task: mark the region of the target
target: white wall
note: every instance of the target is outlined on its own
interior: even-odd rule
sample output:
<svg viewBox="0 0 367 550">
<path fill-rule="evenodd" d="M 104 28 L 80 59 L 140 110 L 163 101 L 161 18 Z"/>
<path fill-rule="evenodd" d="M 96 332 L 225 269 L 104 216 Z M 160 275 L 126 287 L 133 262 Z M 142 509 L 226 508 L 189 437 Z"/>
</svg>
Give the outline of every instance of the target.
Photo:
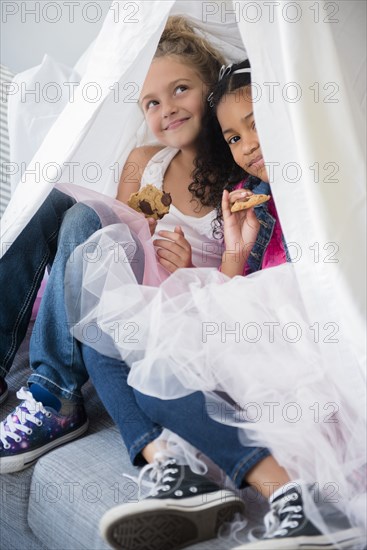
<svg viewBox="0 0 367 550">
<path fill-rule="evenodd" d="M 98 33 L 111 4 L 111 0 L 104 0 L 94 1 L 82 0 L 78 1 L 48 0 L 35 1 L 31 0 L 0 0 L 1 14 L 1 63 L 9 67 L 13 73 L 17 73 L 40 63 L 45 53 L 49 54 L 56 60 L 72 67 Z"/>
</svg>

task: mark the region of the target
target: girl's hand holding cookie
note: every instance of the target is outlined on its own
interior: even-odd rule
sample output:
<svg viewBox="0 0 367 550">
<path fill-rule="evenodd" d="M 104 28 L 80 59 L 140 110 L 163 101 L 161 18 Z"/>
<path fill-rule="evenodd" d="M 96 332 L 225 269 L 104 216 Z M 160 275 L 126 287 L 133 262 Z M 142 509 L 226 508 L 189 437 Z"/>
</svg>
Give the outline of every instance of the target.
<svg viewBox="0 0 367 550">
<path fill-rule="evenodd" d="M 162 230 L 158 234 L 164 238 L 154 240 L 154 245 L 157 250 L 158 259 L 160 264 L 171 273 L 175 272 L 178 268 L 187 267 L 194 267 L 192 263 L 192 255 L 191 246 L 185 237 L 181 227 L 176 225 L 174 232 Z"/>
<path fill-rule="evenodd" d="M 231 207 L 236 201 L 253 196 L 252 191 L 240 189 L 229 193 L 226 189 L 223 193 L 222 200 L 222 205 L 224 229 L 224 239 L 227 252 L 235 252 L 248 255 L 252 247 L 256 240 L 260 225 L 253 208 L 236 212 L 231 212 Z"/>
<path fill-rule="evenodd" d="M 237 201 L 253 196 L 252 192 L 247 190 L 236 190 L 231 193 L 225 190 L 222 197 L 222 205 L 224 232 L 225 250 L 222 260 L 222 272 L 230 277 L 243 274 L 248 257 L 256 240 L 260 225 L 253 208 L 236 212 L 232 212 L 231 205 Z"/>
</svg>

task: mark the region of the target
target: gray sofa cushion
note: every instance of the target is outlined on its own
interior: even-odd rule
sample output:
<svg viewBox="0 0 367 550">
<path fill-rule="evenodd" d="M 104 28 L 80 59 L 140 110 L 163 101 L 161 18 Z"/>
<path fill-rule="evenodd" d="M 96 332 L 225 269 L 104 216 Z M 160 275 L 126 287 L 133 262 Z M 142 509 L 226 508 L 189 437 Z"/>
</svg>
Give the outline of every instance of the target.
<svg viewBox="0 0 367 550">
<path fill-rule="evenodd" d="M 98 522 L 103 513 L 109 508 L 117 504 L 137 499 L 137 485 L 121 475 L 125 472 L 136 476 L 138 472 L 130 463 L 128 455 L 117 429 L 109 427 L 62 447 L 43 457 L 37 464 L 34 470 L 32 485 L 34 492 L 30 499 L 28 514 L 29 525 L 38 538 L 51 550 L 80 549 L 105 549 L 109 547 L 100 539 L 98 532 Z"/>
<path fill-rule="evenodd" d="M 86 436 L 52 451 L 40 459 L 36 465 L 16 474 L 2 475 L 0 479 L 1 495 L 0 546 L 1 550 L 105 550 L 109 548 L 99 536 L 98 525 L 102 514 L 111 507 L 126 502 L 137 501 L 137 485 L 122 474 L 138 476 L 139 470 L 131 465 L 126 448 L 117 429 L 112 422 L 100 401 L 92 385 L 88 382 L 83 390 L 90 426 Z M 8 399 L 1 407 L 1 418 L 12 411 L 17 404 L 16 391 L 25 384 L 30 372 L 28 365 L 28 345 L 31 326 L 26 339 L 18 353 L 8 378 L 10 394 Z M 191 546 L 190 550 L 224 550 L 233 548 L 237 544 L 217 539 Z"/>
<path fill-rule="evenodd" d="M 28 514 L 29 525 L 34 533 L 46 546 L 48 550 L 105 550 L 109 548 L 100 537 L 98 531 L 99 520 L 105 511 L 118 504 L 137 501 L 137 485 L 131 480 L 123 476 L 123 473 L 136 476 L 139 471 L 130 464 L 127 451 L 122 442 L 118 432 L 114 427 L 109 427 L 55 450 L 38 461 L 33 474 Z M 221 540 L 212 540 L 207 542 L 188 547 L 192 550 L 223 550 L 233 548 L 236 544 Z"/>
</svg>

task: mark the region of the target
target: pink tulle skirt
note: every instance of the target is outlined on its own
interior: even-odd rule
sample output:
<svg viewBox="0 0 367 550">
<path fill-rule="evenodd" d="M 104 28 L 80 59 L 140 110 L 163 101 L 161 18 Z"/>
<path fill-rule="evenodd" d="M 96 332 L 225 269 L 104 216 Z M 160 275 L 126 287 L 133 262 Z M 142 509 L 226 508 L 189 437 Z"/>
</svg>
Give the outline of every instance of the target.
<svg viewBox="0 0 367 550">
<path fill-rule="evenodd" d="M 67 268 L 65 282 L 72 329 L 75 337 L 106 355 L 127 361 L 131 369 L 128 382 L 141 392 L 164 399 L 178 398 L 198 390 L 206 394 L 209 414 L 219 421 L 237 426 L 243 445 L 267 447 L 292 478 L 315 484 L 320 496 L 316 507 L 311 497 L 307 503 L 309 516 L 321 530 L 328 532 L 330 504 L 339 516 L 346 515 L 354 526 L 364 525 L 366 514 L 366 402 L 365 379 L 353 355 L 349 353 L 341 325 L 317 326 L 317 319 L 309 318 L 293 265 L 286 264 L 243 277 L 228 278 L 214 268 L 181 269 L 169 276 L 157 264 L 147 222 L 123 205 L 112 205 L 120 221 L 106 225 L 76 250 Z M 134 238 L 133 232 L 144 246 L 145 264 L 143 285 L 137 281 L 127 251 Z M 232 407 L 217 391 L 228 394 L 236 404 Z M 88 246 L 93 250 L 88 259 Z"/>
</svg>

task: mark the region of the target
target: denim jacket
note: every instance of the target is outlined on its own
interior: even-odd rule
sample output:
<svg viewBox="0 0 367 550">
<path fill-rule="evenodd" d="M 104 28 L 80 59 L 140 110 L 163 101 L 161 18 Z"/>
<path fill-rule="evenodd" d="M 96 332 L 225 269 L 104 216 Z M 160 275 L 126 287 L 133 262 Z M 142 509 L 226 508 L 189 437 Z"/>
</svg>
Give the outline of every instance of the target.
<svg viewBox="0 0 367 550">
<path fill-rule="evenodd" d="M 264 254 L 272 236 L 276 220 L 268 211 L 268 202 L 255 206 L 254 210 L 257 218 L 260 224 L 260 227 L 256 241 L 250 253 L 247 263 L 251 273 L 260 270 Z M 271 193 L 269 184 L 253 176 L 249 176 L 242 187 L 250 190 L 255 194 L 265 194 L 269 195 Z M 282 237 L 282 241 L 286 256 L 287 262 L 291 261 L 288 249 L 283 234 Z"/>
</svg>

